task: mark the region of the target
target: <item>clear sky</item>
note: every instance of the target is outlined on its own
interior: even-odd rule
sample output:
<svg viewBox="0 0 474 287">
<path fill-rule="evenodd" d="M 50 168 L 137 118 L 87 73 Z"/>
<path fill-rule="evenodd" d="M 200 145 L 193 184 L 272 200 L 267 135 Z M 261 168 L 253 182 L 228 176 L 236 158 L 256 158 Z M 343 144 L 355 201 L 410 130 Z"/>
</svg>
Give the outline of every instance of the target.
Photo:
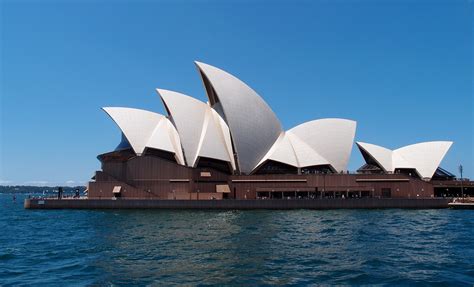
<svg viewBox="0 0 474 287">
<path fill-rule="evenodd" d="M 1 0 L 1 77 L 0 184 L 84 184 L 101 167 L 96 155 L 112 150 L 120 141 L 120 131 L 100 108 L 104 106 L 121 106 L 141 108 L 164 113 L 155 88 L 175 90 L 205 100 L 206 96 L 193 61 L 198 60 L 221 68 L 237 76 L 257 91 L 273 109 L 286 129 L 309 120 L 327 117 L 338 117 L 352 119 L 358 122 L 355 139 L 394 148 L 422 141 L 451 140 L 455 142 L 441 166 L 457 174 L 459 162 L 463 164 L 466 176 L 474 178 L 473 139 L 473 1 L 337 1 L 165 1 L 15 1 Z M 355 147 L 352 153 L 349 169 L 356 170 L 364 161 Z"/>
</svg>

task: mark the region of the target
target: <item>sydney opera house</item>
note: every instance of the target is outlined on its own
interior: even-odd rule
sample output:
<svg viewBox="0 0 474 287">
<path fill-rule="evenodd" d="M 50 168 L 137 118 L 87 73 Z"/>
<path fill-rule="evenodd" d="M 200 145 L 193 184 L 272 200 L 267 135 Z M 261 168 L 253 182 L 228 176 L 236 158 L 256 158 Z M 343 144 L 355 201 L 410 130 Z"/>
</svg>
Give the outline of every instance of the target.
<svg viewBox="0 0 474 287">
<path fill-rule="evenodd" d="M 166 112 L 166 116 L 151 111 L 121 107 L 108 107 L 103 109 L 121 130 L 122 140 L 114 150 L 97 156 L 101 163 L 101 170 L 96 172 L 88 186 L 88 198 L 139 198 L 162 199 L 286 199 L 301 198 L 312 199 L 333 197 L 356 198 L 366 197 L 395 198 L 424 198 L 438 196 L 460 188 L 453 175 L 438 166 L 452 145 L 451 141 L 432 141 L 414 144 L 392 150 L 374 144 L 355 142 L 366 162 L 357 172 L 349 173 L 347 168 L 356 133 L 357 124 L 354 120 L 332 118 L 309 121 L 285 131 L 276 115 L 264 100 L 249 86 L 228 72 L 204 63 L 196 62 L 197 69 L 202 80 L 208 99 L 207 103 L 177 92 L 161 89 L 156 89 Z"/>
</svg>

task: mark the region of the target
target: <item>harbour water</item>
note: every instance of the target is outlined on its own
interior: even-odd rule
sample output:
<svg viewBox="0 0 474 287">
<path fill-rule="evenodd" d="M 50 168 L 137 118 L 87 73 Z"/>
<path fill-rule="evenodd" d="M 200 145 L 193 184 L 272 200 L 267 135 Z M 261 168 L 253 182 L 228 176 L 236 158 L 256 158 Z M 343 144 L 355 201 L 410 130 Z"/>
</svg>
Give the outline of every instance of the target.
<svg viewBox="0 0 474 287">
<path fill-rule="evenodd" d="M 344 210 L 322 211 L 301 210 L 279 211 L 184 211 L 144 210 L 24 210 L 23 197 L 19 195 L 14 203 L 11 194 L 0 194 L 0 286 L 42 285 L 47 286 L 97 286 L 146 285 L 156 286 L 177 285 L 268 285 L 359 284 L 470 286 L 474 285 L 474 210 L 436 210 Z"/>
</svg>

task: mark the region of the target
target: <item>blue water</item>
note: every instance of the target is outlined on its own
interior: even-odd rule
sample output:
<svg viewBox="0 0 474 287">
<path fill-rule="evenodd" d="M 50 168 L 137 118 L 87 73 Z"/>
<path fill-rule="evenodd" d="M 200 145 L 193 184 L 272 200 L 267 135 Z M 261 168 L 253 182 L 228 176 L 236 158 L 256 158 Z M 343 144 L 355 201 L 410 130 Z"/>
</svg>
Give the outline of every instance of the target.
<svg viewBox="0 0 474 287">
<path fill-rule="evenodd" d="M 0 194 L 0 286 L 38 285 L 45 286 L 85 285 L 116 286 L 133 284 L 157 286 L 178 285 L 299 285 L 332 284 L 441 285 L 473 286 L 474 281 L 474 210 L 405 210 L 259 211 L 126 211 L 24 210 L 20 196 L 14 204 L 11 194 Z"/>
</svg>

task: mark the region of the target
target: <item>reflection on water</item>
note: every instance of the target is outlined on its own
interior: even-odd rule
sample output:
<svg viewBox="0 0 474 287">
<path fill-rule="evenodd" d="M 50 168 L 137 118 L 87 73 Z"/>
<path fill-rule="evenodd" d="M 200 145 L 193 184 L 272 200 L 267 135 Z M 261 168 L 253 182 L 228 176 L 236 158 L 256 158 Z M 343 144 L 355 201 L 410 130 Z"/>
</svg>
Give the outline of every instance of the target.
<svg viewBox="0 0 474 287">
<path fill-rule="evenodd" d="M 474 246 L 473 242 L 474 212 L 451 210 L 400 210 L 268 211 L 78 211 L 71 210 L 55 211 L 30 211 L 22 209 L 21 200 L 13 205 L 10 197 L 0 194 L 1 217 L 0 250 L 0 285 L 62 285 L 66 284 L 93 285 L 126 285 L 132 283 L 140 285 L 196 284 L 205 285 L 254 285 L 277 284 L 283 285 L 384 283 L 401 285 L 410 284 L 472 284 L 474 280 Z"/>
</svg>

